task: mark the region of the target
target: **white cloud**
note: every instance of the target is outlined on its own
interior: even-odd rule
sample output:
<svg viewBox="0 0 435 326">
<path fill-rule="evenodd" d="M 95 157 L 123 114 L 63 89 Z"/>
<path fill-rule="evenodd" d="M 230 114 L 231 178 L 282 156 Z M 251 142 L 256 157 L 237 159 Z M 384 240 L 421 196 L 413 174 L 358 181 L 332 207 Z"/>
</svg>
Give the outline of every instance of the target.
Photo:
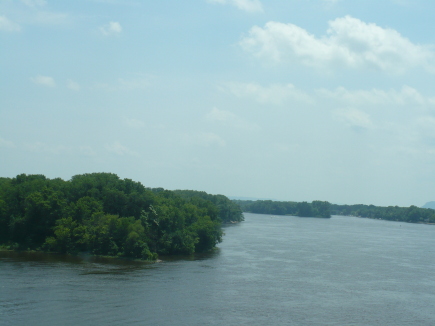
<svg viewBox="0 0 435 326">
<path fill-rule="evenodd" d="M 218 122 L 225 125 L 238 129 L 249 130 L 256 130 L 260 128 L 257 125 L 244 120 L 239 117 L 233 113 L 229 111 L 221 110 L 214 107 L 206 116 L 206 120 L 213 122 Z"/>
<path fill-rule="evenodd" d="M 15 146 L 15 144 L 11 141 L 9 141 L 5 139 L 0 137 L 0 148 L 14 148 Z"/>
<path fill-rule="evenodd" d="M 80 84 L 77 83 L 70 79 L 68 79 L 67 82 L 67 88 L 74 91 L 79 91 L 81 88 Z"/>
<path fill-rule="evenodd" d="M 104 36 L 115 36 L 119 35 L 122 31 L 122 27 L 119 22 L 111 22 L 108 24 L 100 27 L 99 30 Z"/>
<path fill-rule="evenodd" d="M 123 156 L 123 155 L 127 155 L 138 156 L 138 153 L 135 152 L 121 144 L 119 141 L 116 141 L 111 144 L 107 144 L 105 145 L 105 149 L 115 154 Z"/>
<path fill-rule="evenodd" d="M 267 87 L 265 87 L 255 83 L 250 83 L 230 82 L 221 86 L 221 89 L 229 92 L 238 97 L 244 97 L 251 98 L 256 101 L 263 103 L 281 104 L 287 100 L 299 101 L 307 103 L 312 103 L 312 99 L 307 94 L 301 90 L 296 88 L 293 84 L 273 84 Z"/>
<path fill-rule="evenodd" d="M 359 129 L 370 129 L 374 127 L 373 123 L 370 118 L 368 114 L 362 111 L 358 110 L 354 108 L 347 108 L 345 109 L 338 109 L 333 112 L 334 116 L 339 120 L 343 122 L 350 127 L 355 127 Z"/>
<path fill-rule="evenodd" d="M 399 90 L 391 89 L 387 91 L 378 89 L 364 90 L 356 90 L 352 91 L 342 87 L 337 88 L 334 90 L 320 89 L 316 91 L 316 95 L 326 98 L 341 102 L 350 105 L 398 105 L 402 106 L 406 105 L 417 106 L 429 109 L 435 108 L 435 98 L 426 97 L 413 88 L 405 85 Z"/>
<path fill-rule="evenodd" d="M 6 16 L 0 16 L 0 31 L 13 32 L 17 32 L 21 30 L 21 29 L 20 25 L 17 24 L 8 19 Z"/>
<path fill-rule="evenodd" d="M 258 0 L 208 0 L 206 1 L 210 3 L 223 4 L 221 5 L 229 4 L 236 7 L 241 10 L 248 12 L 254 13 L 255 12 L 263 12 L 263 8 L 261 2 Z"/>
<path fill-rule="evenodd" d="M 31 81 L 39 85 L 49 87 L 55 87 L 56 85 L 55 80 L 51 77 L 38 75 L 38 76 L 31 78 Z"/>
<path fill-rule="evenodd" d="M 329 89 L 323 88 L 314 90 L 310 92 L 305 92 L 291 84 L 273 84 L 267 87 L 254 83 L 227 82 L 218 87 L 222 90 L 228 92 L 238 97 L 251 99 L 263 103 L 269 103 L 277 105 L 281 105 L 287 103 L 288 101 L 308 104 L 323 103 L 330 100 L 334 105 L 358 107 L 365 107 L 363 106 L 375 107 L 386 106 L 393 107 L 417 108 L 425 110 L 435 110 L 435 97 L 429 97 L 422 94 L 415 88 L 405 85 L 398 89 L 391 89 L 387 90 L 377 89 L 362 89 L 350 90 L 343 87 L 338 87 L 334 89 Z"/>
<path fill-rule="evenodd" d="M 248 35 L 241 40 L 240 45 L 246 50 L 259 57 L 267 58 L 280 63 L 300 62 L 310 67 L 328 67 L 369 68 L 396 73 L 400 73 L 414 67 L 422 67 L 430 71 L 435 72 L 434 58 L 435 54 L 429 47 L 414 44 L 395 30 L 380 27 L 375 24 L 369 24 L 350 16 L 346 16 L 329 22 L 329 27 L 325 36 L 317 38 L 299 26 L 270 21 L 262 28 L 256 26 L 252 27 Z"/>
</svg>

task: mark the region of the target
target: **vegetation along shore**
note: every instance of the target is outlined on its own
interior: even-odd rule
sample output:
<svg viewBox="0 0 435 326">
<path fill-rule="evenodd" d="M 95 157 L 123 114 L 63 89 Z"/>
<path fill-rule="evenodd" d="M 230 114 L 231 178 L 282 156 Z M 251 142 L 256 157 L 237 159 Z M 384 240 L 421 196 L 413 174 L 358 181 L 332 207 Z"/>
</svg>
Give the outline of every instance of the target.
<svg viewBox="0 0 435 326">
<path fill-rule="evenodd" d="M 327 201 L 299 202 L 263 200 L 231 200 L 223 195 L 212 195 L 202 191 L 186 190 L 166 190 L 162 188 L 147 188 L 140 183 L 127 179 L 121 179 L 114 173 L 92 173 L 73 176 L 71 180 L 65 181 L 59 178 L 50 179 L 42 175 L 19 175 L 14 178 L 0 178 L 0 248 L 12 250 L 36 250 L 76 254 L 82 252 L 93 254 L 151 260 L 156 260 L 159 255 L 185 255 L 212 250 L 222 239 L 222 223 L 236 223 L 244 220 L 242 212 L 265 214 L 328 218 L 332 215 L 345 215 L 406 222 L 435 224 L 435 210 L 429 208 L 363 205 L 343 205 L 331 204 Z"/>
<path fill-rule="evenodd" d="M 89 252 L 98 255 L 105 255 L 154 260 L 160 255 L 189 254 L 211 250 L 222 240 L 221 223 L 238 222 L 244 220 L 239 206 L 222 195 L 210 195 L 204 192 L 179 190 L 171 191 L 160 188 L 146 188 L 141 183 L 126 179 L 121 179 L 114 173 L 94 173 L 73 176 L 68 182 L 59 178 L 49 179 L 42 175 L 29 175 L 21 174 L 14 178 L 0 178 L 0 244 L 3 248 L 23 250 L 40 250 L 67 253 Z"/>
<path fill-rule="evenodd" d="M 232 200 L 239 205 L 244 212 L 262 214 L 285 215 L 292 215 L 302 217 L 320 217 L 327 218 L 333 215 L 352 216 L 368 218 L 403 222 L 433 224 L 435 223 L 435 210 L 430 208 L 421 208 L 414 206 L 406 207 L 390 206 L 386 207 L 371 205 L 355 204 L 357 205 L 345 205 L 331 204 L 325 201 L 301 202 L 264 200 Z"/>
</svg>

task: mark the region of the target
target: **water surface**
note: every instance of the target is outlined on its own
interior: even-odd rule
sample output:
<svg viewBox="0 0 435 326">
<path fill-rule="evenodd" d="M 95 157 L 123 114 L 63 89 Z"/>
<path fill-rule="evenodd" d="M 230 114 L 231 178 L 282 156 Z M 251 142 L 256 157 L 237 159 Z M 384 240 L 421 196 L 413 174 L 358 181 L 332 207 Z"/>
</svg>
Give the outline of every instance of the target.
<svg viewBox="0 0 435 326">
<path fill-rule="evenodd" d="M 435 226 L 404 223 L 335 216 L 330 219 L 305 218 L 249 214 L 245 214 L 245 222 L 225 227 L 224 241 L 215 252 L 194 257 L 164 258 L 163 262 L 153 264 L 122 260 L 42 254 L 0 252 L 0 325 L 32 325 L 36 326 L 73 325 L 399 325 L 435 325 Z"/>
</svg>

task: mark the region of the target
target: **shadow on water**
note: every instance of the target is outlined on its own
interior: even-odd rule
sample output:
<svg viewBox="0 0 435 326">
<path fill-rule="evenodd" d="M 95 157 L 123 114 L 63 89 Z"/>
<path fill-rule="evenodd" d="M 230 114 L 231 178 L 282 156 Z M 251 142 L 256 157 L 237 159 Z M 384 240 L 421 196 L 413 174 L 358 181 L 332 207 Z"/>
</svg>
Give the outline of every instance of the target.
<svg viewBox="0 0 435 326">
<path fill-rule="evenodd" d="M 82 274 L 118 274 L 127 272 L 131 272 L 139 270 L 157 268 L 160 263 L 168 262 L 199 261 L 213 259 L 218 257 L 221 253 L 221 249 L 217 247 L 208 252 L 198 253 L 190 255 L 161 255 L 158 260 L 154 262 L 150 261 L 145 261 L 119 257 L 95 256 L 89 253 L 81 253 L 76 255 L 29 251 L 18 251 L 0 250 L 0 264 L 6 262 L 18 265 L 29 265 L 43 267 L 54 267 L 62 265 L 68 265 L 82 270 Z M 224 224 L 222 229 L 238 228 L 240 223 Z"/>
<path fill-rule="evenodd" d="M 196 253 L 191 255 L 181 255 L 161 256 L 159 257 L 160 261 L 165 262 L 189 261 L 197 261 L 213 259 L 219 256 L 221 251 L 220 252 L 220 248 L 216 248 L 212 250 L 212 251 L 200 253 Z"/>
<path fill-rule="evenodd" d="M 135 260 L 123 258 L 94 256 L 87 253 L 82 253 L 78 255 L 61 254 L 40 252 L 12 251 L 0 251 L 0 263 L 3 262 L 15 263 L 17 265 L 37 266 L 50 268 L 68 265 L 72 268 L 80 270 L 82 274 L 120 274 L 133 271 L 151 268 L 154 268 L 155 263 L 153 262 Z"/>
<path fill-rule="evenodd" d="M 12 262 L 38 262 L 47 263 L 60 262 L 76 264 L 81 263 L 83 259 L 81 257 L 77 256 L 62 254 L 48 253 L 42 252 L 20 251 L 0 251 L 0 260 L 4 260 Z"/>
<path fill-rule="evenodd" d="M 57 265 L 69 265 L 76 268 L 82 269 L 82 274 L 118 274 L 128 272 L 133 272 L 139 270 L 157 268 L 160 263 L 168 262 L 187 261 L 198 261 L 216 258 L 220 253 L 220 249 L 216 248 L 210 252 L 198 253 L 192 255 L 162 256 L 155 262 L 130 259 L 126 258 L 99 256 L 95 256 L 88 253 L 81 253 L 77 255 L 63 254 L 40 252 L 16 251 L 0 251 L 0 262 L 9 262 L 9 263 L 34 265 L 50 267 L 54 267 Z"/>
<path fill-rule="evenodd" d="M 239 222 L 235 222 L 237 223 L 226 223 L 221 225 L 222 229 L 239 227 L 241 226 L 241 223 Z"/>
</svg>

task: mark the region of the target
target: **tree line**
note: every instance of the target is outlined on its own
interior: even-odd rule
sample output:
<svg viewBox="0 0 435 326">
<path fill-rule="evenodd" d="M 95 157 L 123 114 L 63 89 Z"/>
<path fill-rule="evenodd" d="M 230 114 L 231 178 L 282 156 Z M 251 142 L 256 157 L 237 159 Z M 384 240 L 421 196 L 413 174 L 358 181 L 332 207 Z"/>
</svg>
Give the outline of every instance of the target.
<svg viewBox="0 0 435 326">
<path fill-rule="evenodd" d="M 392 206 L 384 207 L 379 206 L 358 204 L 356 205 L 343 205 L 331 204 L 331 213 L 335 215 L 353 216 L 385 220 L 406 222 L 415 223 L 435 223 L 435 210 L 428 208 L 420 208 L 415 206 L 405 207 Z"/>
<path fill-rule="evenodd" d="M 292 215 L 302 217 L 316 217 L 329 218 L 331 217 L 330 208 L 330 203 L 326 201 L 314 201 L 310 203 L 306 202 L 279 201 L 265 200 L 258 200 L 254 201 L 250 200 L 232 200 L 239 205 L 243 212 L 247 212 L 261 214 L 284 215 Z"/>
<path fill-rule="evenodd" d="M 355 204 L 357 205 L 345 205 L 331 204 L 326 201 L 301 202 L 285 201 L 259 200 L 254 201 L 250 200 L 232 200 L 241 207 L 242 211 L 247 212 L 261 214 L 284 215 L 290 215 L 304 217 L 323 217 L 327 218 L 332 215 L 353 216 L 377 219 L 415 223 L 435 223 L 435 210 L 428 208 L 421 208 L 414 206 L 406 207 L 390 206 L 386 207 L 371 205 Z"/>
<path fill-rule="evenodd" d="M 141 183 L 126 179 L 121 179 L 114 173 L 92 173 L 73 176 L 71 180 L 65 181 L 59 178 L 50 179 L 42 175 L 19 175 L 14 178 L 0 178 L 0 244 L 11 249 L 32 249 L 68 253 L 89 252 L 93 254 L 129 257 L 153 260 L 159 255 L 188 254 L 210 250 L 222 240 L 222 223 L 243 221 L 243 216 L 239 207 L 224 196 L 184 190 L 171 191 L 160 188 L 146 188 Z"/>
</svg>

